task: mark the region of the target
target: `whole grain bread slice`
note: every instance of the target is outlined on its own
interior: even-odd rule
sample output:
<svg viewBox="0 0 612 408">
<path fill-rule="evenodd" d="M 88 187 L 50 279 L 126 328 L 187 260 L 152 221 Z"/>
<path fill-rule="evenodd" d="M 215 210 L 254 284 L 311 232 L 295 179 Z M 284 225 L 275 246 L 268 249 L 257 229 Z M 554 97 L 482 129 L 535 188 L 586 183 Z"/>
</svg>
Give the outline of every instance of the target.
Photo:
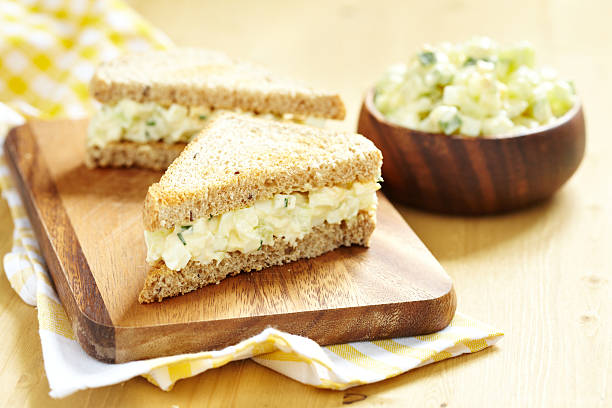
<svg viewBox="0 0 612 408">
<path fill-rule="evenodd" d="M 111 104 L 125 98 L 140 102 L 155 102 L 165 106 L 175 103 L 187 106 L 205 106 L 217 109 L 238 109 L 255 113 L 290 114 L 337 119 L 343 119 L 345 115 L 345 108 L 339 94 L 315 90 L 296 81 L 271 74 L 266 68 L 246 62 L 235 60 L 220 52 L 191 48 L 175 48 L 169 50 L 127 54 L 100 66 L 93 75 L 90 85 L 90 91 L 94 98 L 103 103 Z"/>
<path fill-rule="evenodd" d="M 159 182 L 150 186 L 144 204 L 144 226 L 149 231 L 189 224 L 198 219 L 253 205 L 255 201 L 269 198 L 278 193 L 304 192 L 327 186 L 376 181 L 381 175 L 382 155 L 371 141 L 358 134 L 321 129 L 309 126 L 260 119 L 232 113 L 225 113 L 211 120 L 170 166 Z"/>
<path fill-rule="evenodd" d="M 117 142 L 111 142 L 102 147 L 96 146 L 87 146 L 85 163 L 89 168 L 100 167 L 132 167 L 132 166 L 157 170 L 164 170 L 179 156 L 181 151 L 185 148 L 186 143 L 179 143 L 169 144 L 162 142 L 139 143 L 128 141 L 119 141 Z"/>
<path fill-rule="evenodd" d="M 275 238 L 273 245 L 265 245 L 258 251 L 245 254 L 238 251 L 233 252 L 226 258 L 219 263 L 215 261 L 207 265 L 203 265 L 196 261 L 190 261 L 185 268 L 179 271 L 175 271 L 168 268 L 163 261 L 159 261 L 149 269 L 145 284 L 139 296 L 139 303 L 151 303 L 169 297 L 187 293 L 209 284 L 218 283 L 226 277 L 236 275 L 242 272 L 257 271 L 270 266 L 279 265 L 300 259 L 315 257 L 342 246 L 359 245 L 368 246 L 372 232 L 375 228 L 376 223 L 375 214 L 362 211 L 351 219 L 335 224 L 324 223 L 313 228 L 311 232 L 293 244 L 281 238 Z"/>
</svg>

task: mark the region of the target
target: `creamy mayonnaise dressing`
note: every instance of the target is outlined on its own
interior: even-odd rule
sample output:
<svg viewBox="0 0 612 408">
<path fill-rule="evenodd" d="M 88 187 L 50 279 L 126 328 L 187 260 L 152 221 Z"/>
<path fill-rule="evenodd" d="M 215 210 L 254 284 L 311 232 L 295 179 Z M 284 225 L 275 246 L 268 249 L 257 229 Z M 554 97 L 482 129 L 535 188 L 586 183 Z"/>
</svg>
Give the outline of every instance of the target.
<svg viewBox="0 0 612 408">
<path fill-rule="evenodd" d="M 161 258 L 171 270 L 181 270 L 192 259 L 203 264 L 224 260 L 232 250 L 248 253 L 260 250 L 263 245 L 272 245 L 275 237 L 280 238 L 292 243 L 308 234 L 314 227 L 323 223 L 335 224 L 355 217 L 359 211 L 375 212 L 377 204 L 376 192 L 380 187 L 377 182 L 365 183 L 355 182 L 349 186 L 340 186 L 326 187 L 308 192 L 296 192 L 289 194 L 277 194 L 271 199 L 257 201 L 253 206 L 199 219 L 190 225 L 178 226 L 171 230 L 144 231 L 147 248 L 147 262 L 152 263 Z"/>
<path fill-rule="evenodd" d="M 124 99 L 113 105 L 104 104 L 91 119 L 88 131 L 87 141 L 90 146 L 103 147 L 110 142 L 117 141 L 128 141 L 143 143 L 162 141 L 169 144 L 180 142 L 186 143 L 199 131 L 204 127 L 206 121 L 211 117 L 213 112 L 207 107 L 188 107 L 176 104 L 165 107 L 154 102 L 139 103 L 128 99 Z M 256 115 L 246 112 L 241 113 L 273 120 L 284 120 L 322 127 L 324 120 L 311 118 L 299 118 L 289 114 L 281 116 L 269 114 L 260 114 Z M 222 112 L 225 110 L 215 110 L 214 112 Z"/>
</svg>

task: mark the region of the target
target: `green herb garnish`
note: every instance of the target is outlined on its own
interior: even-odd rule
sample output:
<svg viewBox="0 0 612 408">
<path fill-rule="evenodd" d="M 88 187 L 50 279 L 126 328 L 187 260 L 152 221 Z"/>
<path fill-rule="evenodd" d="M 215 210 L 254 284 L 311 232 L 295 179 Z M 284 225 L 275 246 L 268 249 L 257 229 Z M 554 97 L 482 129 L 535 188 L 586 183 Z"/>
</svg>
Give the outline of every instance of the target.
<svg viewBox="0 0 612 408">
<path fill-rule="evenodd" d="M 430 51 L 425 51 L 427 52 L 422 52 L 418 54 L 418 58 L 422 65 L 425 66 L 431 65 L 435 63 L 436 61 L 436 57 L 434 53 Z"/>
<path fill-rule="evenodd" d="M 146 125 L 149 126 L 155 126 L 156 124 L 157 123 L 153 120 L 150 120 L 146 122 Z"/>
<path fill-rule="evenodd" d="M 261 241 L 260 239 L 260 245 L 258 249 L 257 248 L 258 251 L 262 249 L 263 243 L 262 239 Z"/>
<path fill-rule="evenodd" d="M 480 58 L 468 57 L 464 63 L 463 65 L 464 67 L 467 66 L 476 65 L 479 60 L 481 61 L 488 62 L 494 62 L 487 58 Z"/>
<path fill-rule="evenodd" d="M 182 234 L 182 232 L 186 231 L 192 228 L 192 226 L 190 225 L 186 226 L 181 226 L 181 229 L 182 231 L 178 233 L 177 234 L 178 237 L 183 244 L 185 246 L 186 246 L 186 242 Z"/>
<path fill-rule="evenodd" d="M 476 59 L 472 57 L 468 57 L 466 61 L 464 62 L 463 66 L 467 66 L 474 65 L 477 63 L 477 59 Z"/>
<path fill-rule="evenodd" d="M 288 206 L 288 198 L 284 198 L 284 207 L 287 208 Z"/>
<path fill-rule="evenodd" d="M 450 135 L 458 129 L 459 129 L 462 124 L 462 122 L 459 116 L 458 115 L 454 115 L 451 119 L 447 121 L 442 121 L 444 120 L 439 121 L 439 125 L 440 127 L 446 135 Z"/>
<path fill-rule="evenodd" d="M 213 215 L 211 214 L 209 214 L 208 221 L 210 221 L 213 217 Z"/>
<path fill-rule="evenodd" d="M 207 117 L 207 115 L 199 115 L 199 119 L 201 120 L 205 120 Z"/>
<path fill-rule="evenodd" d="M 145 130 L 145 138 L 148 140 L 152 139 L 151 138 L 151 136 L 149 132 L 147 131 L 149 130 Z"/>
</svg>

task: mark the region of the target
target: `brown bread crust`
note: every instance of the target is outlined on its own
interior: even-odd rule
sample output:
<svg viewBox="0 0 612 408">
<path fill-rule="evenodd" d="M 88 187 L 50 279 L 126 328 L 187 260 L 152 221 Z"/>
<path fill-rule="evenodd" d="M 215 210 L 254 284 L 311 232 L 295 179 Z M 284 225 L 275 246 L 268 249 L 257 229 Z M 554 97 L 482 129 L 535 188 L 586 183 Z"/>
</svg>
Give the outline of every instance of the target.
<svg viewBox="0 0 612 408">
<path fill-rule="evenodd" d="M 146 168 L 156 170 L 165 170 L 179 156 L 181 151 L 185 148 L 186 144 L 182 143 L 169 144 L 162 142 L 140 143 L 125 141 L 111 142 L 103 147 L 93 146 L 88 146 L 86 150 L 86 158 L 85 163 L 89 168 L 100 167 L 135 167 Z"/>
</svg>

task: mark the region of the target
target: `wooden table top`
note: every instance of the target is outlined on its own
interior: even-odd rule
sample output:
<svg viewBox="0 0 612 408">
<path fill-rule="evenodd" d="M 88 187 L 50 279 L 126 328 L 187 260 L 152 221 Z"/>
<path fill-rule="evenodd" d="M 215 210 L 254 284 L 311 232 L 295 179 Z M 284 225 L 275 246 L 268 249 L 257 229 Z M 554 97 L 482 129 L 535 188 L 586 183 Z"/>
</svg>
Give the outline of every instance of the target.
<svg viewBox="0 0 612 408">
<path fill-rule="evenodd" d="M 140 377 L 115 386 L 79 392 L 63 400 L 51 400 L 44 371 L 35 309 L 23 303 L 11 289 L 3 273 L 0 277 L 0 331 L 4 333 L 0 353 L 0 400 L 5 406 L 86 407 L 129 406 L 165 407 L 228 406 L 337 406 L 357 400 L 355 406 L 420 406 L 441 407 L 504 406 L 580 406 L 599 407 L 612 406 L 612 327 L 611 276 L 612 184 L 608 178 L 612 170 L 612 143 L 608 96 L 612 86 L 612 53 L 608 30 L 612 1 L 600 0 L 587 2 L 522 0 L 514 2 L 491 2 L 486 0 L 425 2 L 344 0 L 333 4 L 322 0 L 306 2 L 216 2 L 208 4 L 191 0 L 130 0 L 135 9 L 163 30 L 178 44 L 211 47 L 267 65 L 277 72 L 300 78 L 313 85 L 339 91 L 347 104 L 347 120 L 332 126 L 354 131 L 363 92 L 390 63 L 404 60 L 422 42 L 457 41 L 476 34 L 487 34 L 502 42 L 527 38 L 539 49 L 539 61 L 557 67 L 564 77 L 574 79 L 584 104 L 587 123 L 587 153 L 579 171 L 553 199 L 529 209 L 507 215 L 479 218 L 447 217 L 399 207 L 404 217 L 454 279 L 458 298 L 458 310 L 498 327 L 507 334 L 497 347 L 437 363 L 382 382 L 340 392 L 315 389 L 296 382 L 250 361 L 236 362 L 177 383 L 173 391 L 164 393 Z M 0 201 L 0 256 L 11 249 L 12 225 L 5 201 Z"/>
</svg>

